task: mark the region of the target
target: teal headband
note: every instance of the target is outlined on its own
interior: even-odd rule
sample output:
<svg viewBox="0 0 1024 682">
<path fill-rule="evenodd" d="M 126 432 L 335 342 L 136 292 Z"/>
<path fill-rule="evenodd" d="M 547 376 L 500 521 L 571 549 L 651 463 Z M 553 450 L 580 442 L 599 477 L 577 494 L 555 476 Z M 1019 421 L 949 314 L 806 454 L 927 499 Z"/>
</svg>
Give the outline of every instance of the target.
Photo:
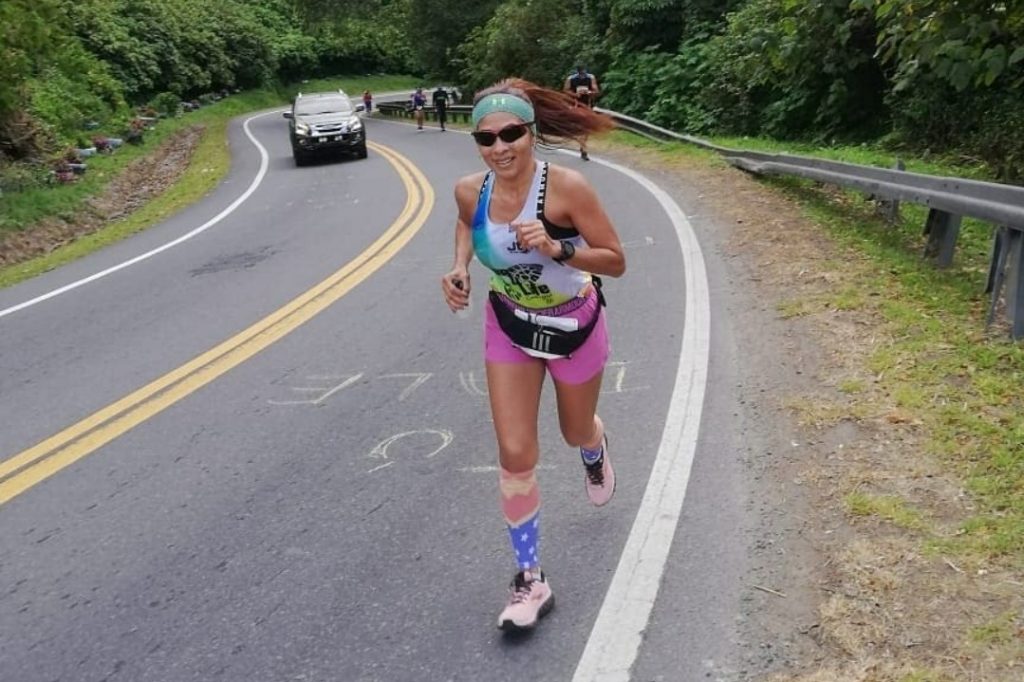
<svg viewBox="0 0 1024 682">
<path fill-rule="evenodd" d="M 472 119 L 474 128 L 478 126 L 480 121 L 489 114 L 500 112 L 510 113 L 518 117 L 525 123 L 533 123 L 535 118 L 533 106 L 523 98 L 515 95 L 504 93 L 495 93 L 484 97 L 473 106 Z"/>
</svg>

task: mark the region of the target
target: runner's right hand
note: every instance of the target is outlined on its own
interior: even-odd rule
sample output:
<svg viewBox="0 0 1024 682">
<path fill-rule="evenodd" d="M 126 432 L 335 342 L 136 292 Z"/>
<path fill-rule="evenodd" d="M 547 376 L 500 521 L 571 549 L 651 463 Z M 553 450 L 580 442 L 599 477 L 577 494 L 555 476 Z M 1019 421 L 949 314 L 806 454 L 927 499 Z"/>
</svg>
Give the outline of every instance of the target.
<svg viewBox="0 0 1024 682">
<path fill-rule="evenodd" d="M 471 289 L 469 272 L 466 268 L 458 267 L 443 276 L 441 282 L 446 304 L 454 313 L 469 306 L 469 297 Z"/>
</svg>

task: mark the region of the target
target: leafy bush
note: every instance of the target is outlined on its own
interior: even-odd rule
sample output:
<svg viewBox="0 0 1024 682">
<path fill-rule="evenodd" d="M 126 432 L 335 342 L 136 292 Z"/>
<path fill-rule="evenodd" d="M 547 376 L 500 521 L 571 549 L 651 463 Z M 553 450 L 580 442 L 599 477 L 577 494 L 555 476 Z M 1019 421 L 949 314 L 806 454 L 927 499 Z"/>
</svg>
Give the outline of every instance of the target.
<svg viewBox="0 0 1024 682">
<path fill-rule="evenodd" d="M 157 113 L 166 116 L 177 116 L 181 108 L 181 98 L 176 95 L 172 92 L 162 92 L 149 101 L 149 106 L 153 108 Z"/>
<path fill-rule="evenodd" d="M 1024 182 L 1024 137 L 1019 132 L 1024 129 L 1024 95 L 1019 91 L 976 91 L 957 92 L 953 84 L 922 80 L 913 92 L 896 92 L 890 98 L 894 119 L 894 130 L 890 140 L 898 145 L 915 151 L 946 154 L 954 153 L 970 157 L 987 165 L 995 177 L 1007 182 Z"/>
<path fill-rule="evenodd" d="M 48 182 L 49 174 L 47 169 L 40 165 L 34 164 L 0 164 L 0 194 L 27 190 L 44 186 Z"/>
<path fill-rule="evenodd" d="M 876 134 L 888 119 L 884 101 L 887 83 L 874 55 L 877 32 L 870 15 L 849 12 L 849 0 L 809 0 L 800 4 L 787 0 L 753 0 L 730 16 L 725 32 L 711 41 L 706 52 L 710 79 L 699 95 L 705 109 L 721 122 L 721 127 L 738 132 L 767 134 L 782 138 L 798 136 L 851 137 Z"/>
<path fill-rule="evenodd" d="M 74 139 L 86 120 L 107 120 L 126 107 L 118 85 L 110 75 L 104 65 L 86 52 L 77 41 L 68 41 L 57 62 L 43 70 L 38 76 L 29 80 L 25 83 L 29 112 L 43 123 L 55 137 L 65 142 Z"/>
<path fill-rule="evenodd" d="M 1003 89 L 1018 89 L 1024 85 L 1024 2 L 992 2 L 988 0 L 889 0 L 880 3 L 873 0 L 853 0 L 851 8 L 873 14 L 882 30 L 879 42 L 880 58 L 897 69 L 893 75 L 894 89 L 898 91 L 909 89 L 920 79 L 945 82 L 960 93 L 972 88 L 988 88 L 994 85 Z"/>
</svg>

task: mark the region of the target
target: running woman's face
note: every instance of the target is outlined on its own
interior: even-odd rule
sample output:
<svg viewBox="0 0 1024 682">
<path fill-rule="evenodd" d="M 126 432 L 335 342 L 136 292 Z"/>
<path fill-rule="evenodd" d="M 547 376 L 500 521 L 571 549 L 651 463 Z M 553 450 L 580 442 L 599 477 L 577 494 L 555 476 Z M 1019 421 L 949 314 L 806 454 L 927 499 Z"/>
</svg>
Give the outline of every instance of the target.
<svg viewBox="0 0 1024 682">
<path fill-rule="evenodd" d="M 500 176 L 510 178 L 525 172 L 532 174 L 534 169 L 533 147 L 535 135 L 530 131 L 511 142 L 507 142 L 499 135 L 504 129 L 521 125 L 525 122 L 513 114 L 505 112 L 495 112 L 484 117 L 477 126 L 476 131 L 495 133 L 496 138 L 491 146 L 476 145 L 482 157 L 489 168 Z"/>
</svg>

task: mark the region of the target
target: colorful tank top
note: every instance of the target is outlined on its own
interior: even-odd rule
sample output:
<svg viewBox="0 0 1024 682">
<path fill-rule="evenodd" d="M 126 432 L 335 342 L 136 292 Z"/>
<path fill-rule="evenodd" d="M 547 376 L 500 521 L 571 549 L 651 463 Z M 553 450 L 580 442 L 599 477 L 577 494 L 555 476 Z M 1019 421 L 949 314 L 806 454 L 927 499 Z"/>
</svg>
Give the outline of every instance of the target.
<svg viewBox="0 0 1024 682">
<path fill-rule="evenodd" d="M 494 183 L 493 172 L 488 172 L 482 185 L 472 226 L 473 245 L 477 257 L 483 265 L 493 272 L 489 288 L 508 297 L 523 307 L 535 309 L 548 308 L 565 303 L 580 295 L 591 281 L 591 275 L 567 264 L 557 262 L 534 249 L 523 250 L 510 223 L 494 223 L 489 216 L 490 199 Z M 571 242 L 576 248 L 586 247 L 586 242 L 576 229 L 557 226 L 547 220 L 543 213 L 549 164 L 538 161 L 530 191 L 522 209 L 513 222 L 523 222 L 539 218 L 552 239 Z"/>
</svg>

